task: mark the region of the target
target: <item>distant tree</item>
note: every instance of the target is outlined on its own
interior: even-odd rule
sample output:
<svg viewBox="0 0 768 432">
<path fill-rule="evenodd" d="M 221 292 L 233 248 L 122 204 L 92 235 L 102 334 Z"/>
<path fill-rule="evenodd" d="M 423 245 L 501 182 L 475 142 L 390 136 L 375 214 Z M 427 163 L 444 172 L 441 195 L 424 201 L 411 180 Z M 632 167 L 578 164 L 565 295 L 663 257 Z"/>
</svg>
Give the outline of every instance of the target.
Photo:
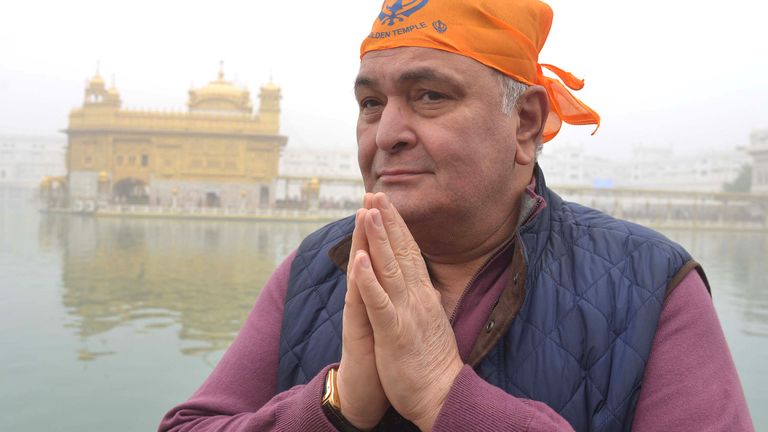
<svg viewBox="0 0 768 432">
<path fill-rule="evenodd" d="M 751 192 L 752 172 L 752 165 L 748 164 L 744 164 L 741 169 L 738 176 L 731 182 L 723 183 L 723 190 L 726 192 Z"/>
</svg>

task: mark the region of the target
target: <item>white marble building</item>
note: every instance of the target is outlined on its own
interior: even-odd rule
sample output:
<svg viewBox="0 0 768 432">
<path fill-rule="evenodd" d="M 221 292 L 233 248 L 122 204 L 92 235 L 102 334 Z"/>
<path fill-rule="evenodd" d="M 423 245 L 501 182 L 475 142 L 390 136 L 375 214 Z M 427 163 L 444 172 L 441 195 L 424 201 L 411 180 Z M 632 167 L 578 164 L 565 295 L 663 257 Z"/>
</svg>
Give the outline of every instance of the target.
<svg viewBox="0 0 768 432">
<path fill-rule="evenodd" d="M 36 188 L 40 184 L 44 177 L 61 176 L 66 176 L 65 156 L 66 150 L 66 138 L 62 136 L 0 136 L 0 185 L 13 187 Z"/>
<path fill-rule="evenodd" d="M 279 175 L 276 186 L 276 200 L 302 200 L 302 191 L 312 179 L 317 179 L 319 183 L 319 198 L 321 202 L 329 202 L 338 205 L 351 202 L 358 203 L 364 193 L 364 188 L 362 182 L 357 160 L 357 151 L 356 147 L 327 149 L 311 148 L 298 148 L 288 147 L 282 150 L 279 167 Z"/>
<path fill-rule="evenodd" d="M 733 182 L 745 165 L 751 163 L 752 159 L 747 151 L 740 149 L 716 151 L 703 151 L 697 154 L 677 155 L 669 148 L 634 145 L 631 158 L 624 160 L 613 160 L 587 154 L 582 145 L 561 142 L 554 145 L 545 145 L 539 161 L 545 173 L 549 185 L 578 186 L 589 188 L 632 188 L 652 190 L 669 190 L 707 192 L 721 192 L 725 183 Z M 358 201 L 364 192 L 358 167 L 356 148 L 345 149 L 284 148 L 280 162 L 280 176 L 277 182 L 277 199 L 301 199 L 303 187 L 313 178 L 320 180 L 320 199 L 339 201 Z M 753 134 L 753 145 L 750 151 L 756 159 L 756 165 L 753 174 L 756 184 L 762 179 L 764 189 L 768 187 L 768 131 Z M 762 157 L 763 168 L 756 167 L 758 157 Z"/>
<path fill-rule="evenodd" d="M 615 162 L 605 159 L 588 155 L 584 151 L 582 145 L 566 143 L 558 143 L 554 145 L 545 145 L 539 158 L 539 162 L 544 172 L 548 184 L 553 186 L 560 185 L 590 187 L 613 187 L 622 186 L 621 171 Z"/>
<path fill-rule="evenodd" d="M 749 148 L 749 152 L 753 159 L 752 178 L 752 192 L 768 193 L 768 129 L 754 131 L 751 135 L 751 145 Z"/>
<path fill-rule="evenodd" d="M 540 159 L 540 163 L 545 172 L 548 184 L 554 185 L 613 188 L 629 188 L 708 192 L 722 192 L 724 184 L 731 182 L 738 176 L 744 166 L 752 161 L 746 151 L 739 149 L 720 151 L 703 151 L 697 154 L 683 155 L 676 155 L 668 148 L 641 146 L 634 146 L 630 160 L 609 160 L 585 154 L 581 145 L 560 143 L 550 147 L 545 146 Z"/>
</svg>

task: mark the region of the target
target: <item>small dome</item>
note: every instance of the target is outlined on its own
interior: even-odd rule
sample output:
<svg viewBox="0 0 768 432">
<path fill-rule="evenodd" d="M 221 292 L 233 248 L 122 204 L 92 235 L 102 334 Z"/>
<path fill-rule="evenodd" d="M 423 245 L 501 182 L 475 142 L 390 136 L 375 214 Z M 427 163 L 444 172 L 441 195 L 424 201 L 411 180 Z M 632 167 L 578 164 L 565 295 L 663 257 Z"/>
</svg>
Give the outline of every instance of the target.
<svg viewBox="0 0 768 432">
<path fill-rule="evenodd" d="M 268 83 L 264 84 L 261 88 L 262 91 L 280 91 L 280 87 L 270 80 Z"/>
<path fill-rule="evenodd" d="M 97 71 L 93 77 L 89 79 L 86 87 L 95 91 L 106 90 L 106 84 L 104 80 L 101 76 L 98 71 Z"/>
<path fill-rule="evenodd" d="M 119 95 L 115 92 L 113 93 L 111 89 L 107 90 L 105 81 L 104 81 L 97 68 L 97 70 L 93 77 L 88 80 L 85 89 L 85 105 L 96 105 L 94 104 L 102 105 L 119 106 Z"/>
<path fill-rule="evenodd" d="M 104 79 L 102 78 L 98 72 L 91 78 L 89 83 L 92 85 L 104 85 L 105 83 Z"/>
</svg>

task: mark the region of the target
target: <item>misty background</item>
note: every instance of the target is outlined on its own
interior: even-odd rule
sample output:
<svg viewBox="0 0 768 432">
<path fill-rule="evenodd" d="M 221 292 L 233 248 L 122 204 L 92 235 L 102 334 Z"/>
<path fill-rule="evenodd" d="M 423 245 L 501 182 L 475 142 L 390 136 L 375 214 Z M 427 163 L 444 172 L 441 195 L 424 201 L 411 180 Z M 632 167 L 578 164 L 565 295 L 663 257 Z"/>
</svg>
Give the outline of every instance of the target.
<svg viewBox="0 0 768 432">
<path fill-rule="evenodd" d="M 368 33 L 381 1 L 368 0 L 333 3 L 318 2 L 162 1 L 101 2 L 88 0 L 62 2 L 31 0 L 5 3 L 0 14 L 0 135 L 54 135 L 66 126 L 68 111 L 81 103 L 85 80 L 99 70 L 108 83 L 114 78 L 126 108 L 184 109 L 189 88 L 214 80 L 222 59 L 227 78 L 254 90 L 271 78 L 283 89 L 282 133 L 289 137 L 288 147 L 354 147 L 356 110 L 351 88 L 359 63 L 359 44 Z M 565 127 L 551 147 L 563 142 L 583 143 L 586 152 L 612 158 L 629 158 L 632 144 L 666 147 L 676 154 L 748 147 L 751 130 L 768 127 L 768 59 L 765 54 L 767 3 L 758 1 L 736 0 L 728 3 L 656 0 L 630 3 L 602 0 L 549 1 L 555 12 L 553 27 L 539 61 L 557 65 L 586 80 L 586 87 L 576 95 L 602 114 L 602 127 L 593 138 L 590 127 Z"/>
</svg>

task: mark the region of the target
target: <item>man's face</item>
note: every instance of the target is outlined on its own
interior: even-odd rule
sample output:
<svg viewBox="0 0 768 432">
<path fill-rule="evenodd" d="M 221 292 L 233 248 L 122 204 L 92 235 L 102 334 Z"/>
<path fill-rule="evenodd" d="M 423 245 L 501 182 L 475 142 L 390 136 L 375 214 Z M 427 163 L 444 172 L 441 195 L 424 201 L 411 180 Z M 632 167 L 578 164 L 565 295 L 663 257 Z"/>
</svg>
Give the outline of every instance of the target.
<svg viewBox="0 0 768 432">
<path fill-rule="evenodd" d="M 504 206 L 511 207 L 514 196 L 512 180 L 515 173 L 516 131 L 516 116 L 507 116 L 501 112 L 501 89 L 498 77 L 492 70 L 467 57 L 428 48 L 406 47 L 366 53 L 363 59 L 355 86 L 355 94 L 360 109 L 357 130 L 359 164 L 367 192 L 385 192 L 408 223 L 420 222 L 438 216 L 464 219 L 476 212 L 493 211 Z"/>
</svg>

